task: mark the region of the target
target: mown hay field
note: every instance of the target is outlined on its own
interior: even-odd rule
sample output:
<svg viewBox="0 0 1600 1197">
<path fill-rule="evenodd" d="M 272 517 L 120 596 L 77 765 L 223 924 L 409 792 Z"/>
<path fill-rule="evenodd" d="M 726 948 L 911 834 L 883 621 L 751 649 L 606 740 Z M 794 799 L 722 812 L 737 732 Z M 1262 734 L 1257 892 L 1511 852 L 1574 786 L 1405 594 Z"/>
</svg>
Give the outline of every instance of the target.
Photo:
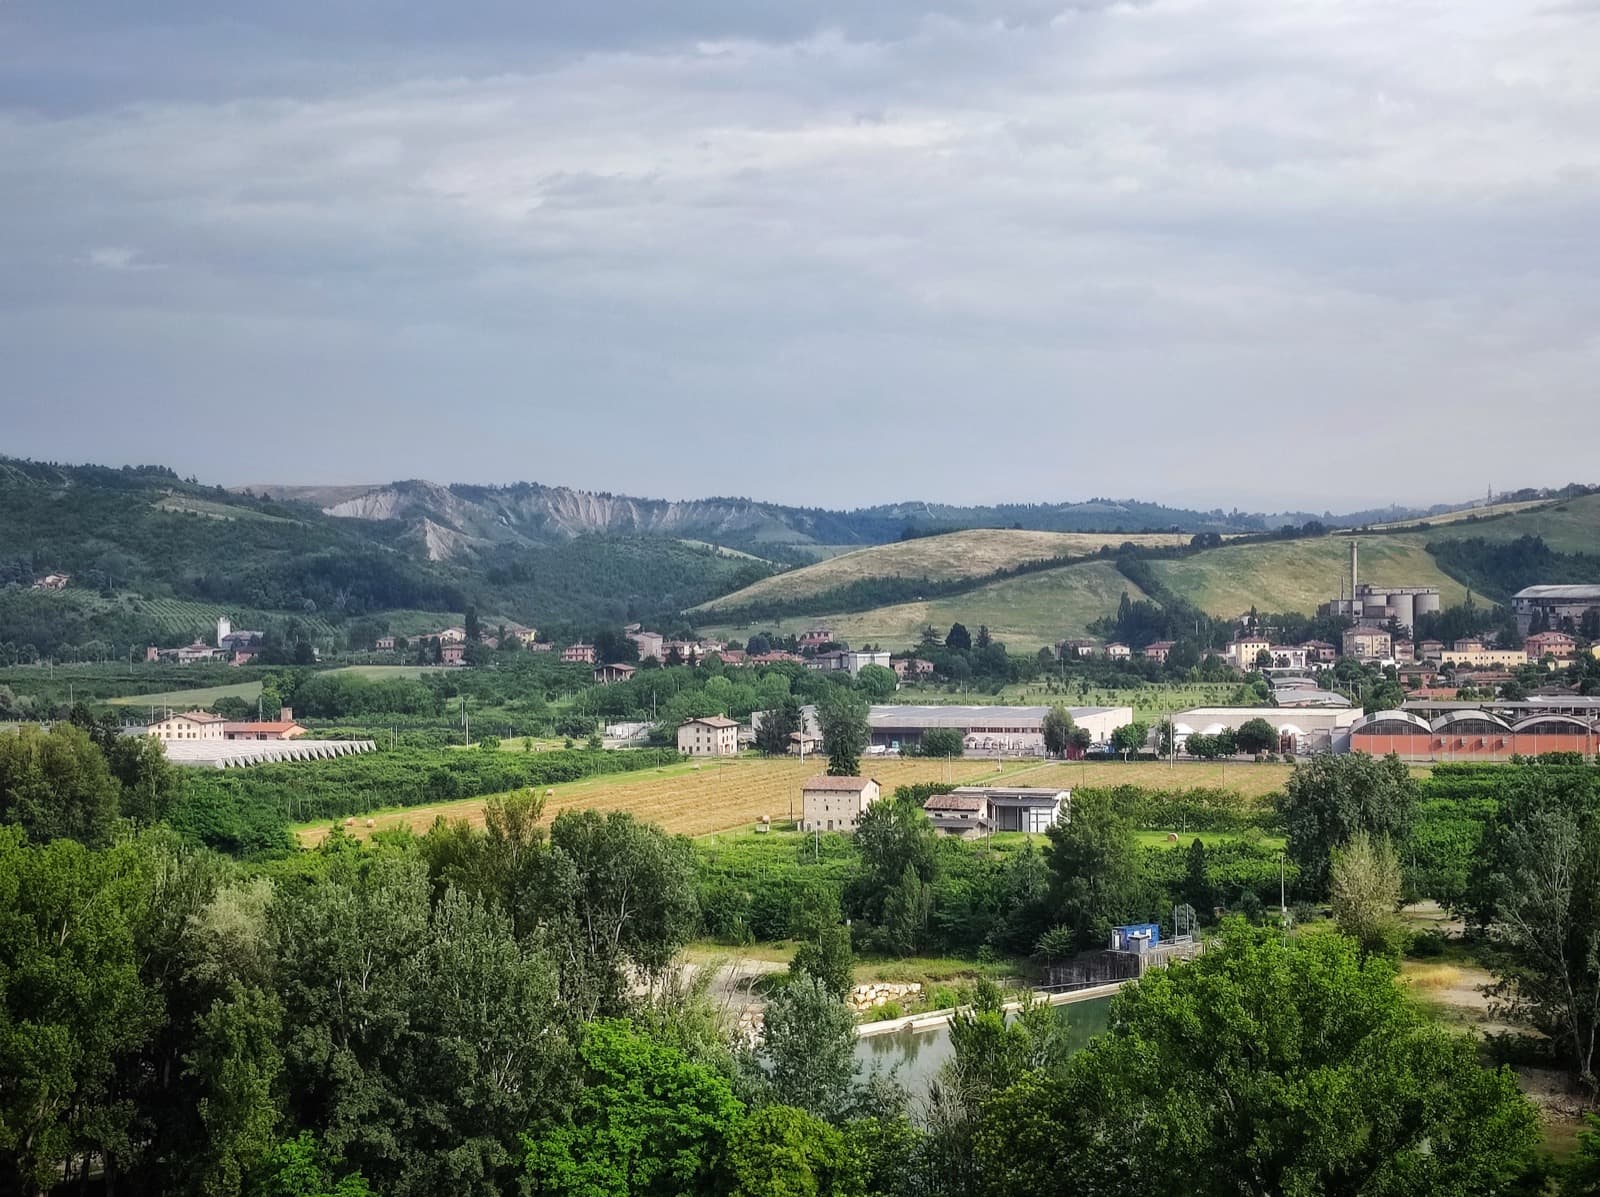
<svg viewBox="0 0 1600 1197">
<path fill-rule="evenodd" d="M 780 827 L 799 811 L 802 782 L 825 769 L 825 761 L 743 759 L 677 764 L 650 771 L 602 776 L 553 787 L 544 812 L 547 820 L 564 809 L 626 810 L 671 832 L 697 836 L 753 827 L 764 814 Z M 963 784 L 997 783 L 1068 788 L 1130 784 L 1154 788 L 1225 787 L 1259 800 L 1281 789 L 1291 770 L 1288 765 L 1199 763 L 1006 761 L 998 769 L 993 759 L 956 760 L 865 760 L 862 771 L 878 780 L 887 794 L 900 785 L 945 780 Z M 486 796 L 449 802 L 376 812 L 356 817 L 346 830 L 359 837 L 401 826 L 422 834 L 441 816 L 482 826 Z M 327 836 L 331 824 L 322 821 L 295 829 L 302 846 L 314 846 Z"/>
</svg>

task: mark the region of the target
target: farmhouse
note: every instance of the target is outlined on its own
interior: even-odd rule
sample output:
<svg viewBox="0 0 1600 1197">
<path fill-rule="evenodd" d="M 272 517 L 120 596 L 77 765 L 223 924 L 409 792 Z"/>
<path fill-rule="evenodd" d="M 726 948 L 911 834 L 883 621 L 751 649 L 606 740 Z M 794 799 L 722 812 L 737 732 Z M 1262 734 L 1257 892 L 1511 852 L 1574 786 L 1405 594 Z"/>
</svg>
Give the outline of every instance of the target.
<svg viewBox="0 0 1600 1197">
<path fill-rule="evenodd" d="M 439 650 L 441 662 L 446 665 L 460 665 L 465 663 L 466 646 L 464 642 L 447 642 L 441 641 Z"/>
<path fill-rule="evenodd" d="M 1043 722 L 1051 707 L 1037 706 L 876 705 L 870 708 L 868 718 L 872 747 L 882 750 L 899 751 L 919 744 L 925 732 L 934 729 L 954 729 L 962 733 L 965 753 L 980 755 L 1044 755 Z M 1116 728 L 1134 721 L 1131 707 L 1068 707 L 1075 724 L 1089 732 L 1094 741 L 1105 742 Z"/>
<path fill-rule="evenodd" d="M 49 573 L 35 580 L 32 585 L 32 589 L 53 590 L 62 590 L 66 588 L 70 580 L 70 575 L 59 573 Z"/>
<path fill-rule="evenodd" d="M 1164 664 L 1175 645 L 1176 641 L 1166 640 L 1158 640 L 1147 645 L 1143 651 L 1143 657 Z"/>
<path fill-rule="evenodd" d="M 808 779 L 802 786 L 802 816 L 801 830 L 814 832 L 827 831 L 853 832 L 861 816 L 880 795 L 880 785 L 875 779 L 861 777 L 841 777 L 822 775 Z"/>
<path fill-rule="evenodd" d="M 167 716 L 146 726 L 144 732 L 163 741 L 222 740 L 225 735 L 226 720 L 222 716 L 199 710 Z"/>
<path fill-rule="evenodd" d="M 596 659 L 595 647 L 591 644 L 579 643 L 568 646 L 562 651 L 560 660 L 565 663 L 575 663 L 593 665 Z"/>
<path fill-rule="evenodd" d="M 630 680 L 638 670 L 633 665 L 625 663 L 609 663 L 596 666 L 593 671 L 593 679 L 598 684 L 611 684 Z"/>
<path fill-rule="evenodd" d="M 374 651 L 387 652 L 396 650 L 396 637 L 393 635 L 384 635 L 376 638 L 374 642 Z"/>
<path fill-rule="evenodd" d="M 704 757 L 736 755 L 738 750 L 738 722 L 722 716 L 709 716 L 686 721 L 678 727 L 677 737 L 678 751 L 691 756 Z"/>
</svg>

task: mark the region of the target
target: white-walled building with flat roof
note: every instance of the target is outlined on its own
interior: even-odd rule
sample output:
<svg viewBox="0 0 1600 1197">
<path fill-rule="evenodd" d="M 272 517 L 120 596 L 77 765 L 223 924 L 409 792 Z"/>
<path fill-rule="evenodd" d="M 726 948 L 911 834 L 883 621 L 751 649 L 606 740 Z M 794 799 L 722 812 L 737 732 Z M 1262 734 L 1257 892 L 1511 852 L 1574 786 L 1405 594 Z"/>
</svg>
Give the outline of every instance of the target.
<svg viewBox="0 0 1600 1197">
<path fill-rule="evenodd" d="M 1341 752 L 1347 750 L 1351 726 L 1363 715 L 1360 708 L 1258 707 L 1196 707 L 1173 714 L 1175 738 L 1179 752 L 1190 734 L 1214 735 L 1223 730 L 1236 731 L 1251 719 L 1263 719 L 1277 731 L 1290 750 L 1298 754 L 1324 752 Z"/>
<path fill-rule="evenodd" d="M 1051 706 L 947 705 L 877 705 L 870 707 L 868 719 L 873 747 L 897 751 L 919 744 L 925 732 L 935 729 L 955 729 L 962 734 L 966 753 L 973 755 L 1007 755 L 1040 756 L 1044 755 L 1043 722 Z M 1096 742 L 1106 742 L 1117 728 L 1134 721 L 1132 707 L 1066 707 L 1076 726 L 1085 729 Z"/>
</svg>

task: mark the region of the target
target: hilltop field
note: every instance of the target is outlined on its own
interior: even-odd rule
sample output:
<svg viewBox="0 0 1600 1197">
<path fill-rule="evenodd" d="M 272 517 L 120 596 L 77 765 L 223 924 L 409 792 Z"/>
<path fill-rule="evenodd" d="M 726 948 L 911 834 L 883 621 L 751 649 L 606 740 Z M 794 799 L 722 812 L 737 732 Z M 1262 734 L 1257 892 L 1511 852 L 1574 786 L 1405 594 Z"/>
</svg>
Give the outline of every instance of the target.
<svg viewBox="0 0 1600 1197">
<path fill-rule="evenodd" d="M 1494 519 L 1459 519 L 1445 526 L 1428 529 L 1418 535 L 1423 540 L 1479 538 L 1490 541 L 1510 541 L 1526 535 L 1540 536 L 1552 550 L 1569 553 L 1594 553 L 1600 549 L 1600 494 L 1590 494 L 1552 504 L 1542 504 Z"/>
<path fill-rule="evenodd" d="M 982 623 L 1011 649 L 1029 651 L 1084 632 L 1089 623 L 1114 613 L 1124 591 L 1134 600 L 1148 597 L 1109 561 L 1094 561 L 983 583 L 960 592 L 848 611 L 829 608 L 844 588 L 877 578 L 926 578 L 938 582 L 956 582 L 1062 553 L 1094 552 L 1102 543 L 1172 544 L 1190 539 L 1178 535 L 1102 536 L 989 530 L 954 533 L 854 551 L 814 565 L 770 577 L 693 610 L 709 631 L 726 636 L 747 636 L 758 629 L 794 633 L 825 624 L 851 644 L 872 643 L 899 650 L 914 646 L 926 625 L 942 631 L 958 621 L 975 628 Z M 1339 594 L 1348 577 L 1350 535 L 1340 534 L 1320 538 L 1229 544 L 1180 558 L 1151 560 L 1154 576 L 1175 595 L 1216 617 L 1231 617 L 1247 610 L 1314 612 L 1318 605 Z M 1594 553 L 1600 544 L 1600 494 L 1558 502 L 1517 503 L 1453 513 L 1419 530 L 1359 533 L 1361 581 L 1377 584 L 1435 586 L 1448 606 L 1464 602 L 1469 588 L 1444 570 L 1426 547 L 1429 543 L 1470 538 L 1503 542 L 1534 534 L 1559 553 Z M 738 610 L 762 603 L 783 603 L 799 607 L 780 618 L 740 618 Z"/>
<path fill-rule="evenodd" d="M 1063 533 L 999 529 L 978 529 L 919 538 L 855 550 L 809 566 L 765 578 L 736 592 L 700 605 L 692 612 L 703 617 L 764 602 L 801 600 L 821 595 L 866 578 L 906 577 L 945 581 L 979 577 L 1034 561 L 1092 554 L 1104 547 L 1132 543 L 1144 546 L 1164 546 L 1188 543 L 1190 537 L 1182 534 L 1119 534 Z"/>
<path fill-rule="evenodd" d="M 1151 562 L 1152 570 L 1169 589 L 1213 616 L 1232 616 L 1248 610 L 1314 612 L 1318 604 L 1335 596 L 1348 577 L 1350 538 L 1327 537 L 1315 539 L 1271 542 L 1222 547 L 1179 560 Z M 1463 602 L 1467 589 L 1442 571 L 1425 549 L 1425 534 L 1394 534 L 1359 538 L 1359 578 L 1375 584 L 1438 586 L 1446 606 Z"/>
<path fill-rule="evenodd" d="M 1030 651 L 1071 636 L 1081 636 L 1092 621 L 1114 613 L 1124 591 L 1135 601 L 1148 596 L 1110 562 L 1095 561 L 1008 578 L 928 601 L 896 603 L 848 614 L 818 609 L 781 618 L 714 624 L 710 630 L 726 636 L 747 635 L 758 628 L 794 634 L 821 623 L 852 644 L 879 643 L 894 649 L 911 647 L 928 624 L 942 631 L 958 620 L 973 628 L 983 624 L 1011 649 Z M 1151 561 L 1151 569 L 1168 589 L 1212 615 L 1227 617 L 1248 610 L 1313 612 L 1318 604 L 1337 594 L 1348 569 L 1349 540 L 1341 536 L 1316 539 L 1228 545 L 1181 559 Z M 1360 577 L 1378 583 L 1439 586 L 1446 605 L 1462 602 L 1467 589 L 1442 571 L 1425 549 L 1426 535 L 1418 533 L 1366 537 L 1360 544 Z M 824 564 L 858 571 L 875 567 L 877 550 L 866 550 Z M 930 544 L 966 534 L 927 538 L 924 560 L 959 556 L 959 546 Z M 760 583 L 763 587 L 822 567 L 810 567 Z M 853 579 L 836 571 L 837 586 Z"/>
<path fill-rule="evenodd" d="M 851 644 L 876 643 L 893 648 L 911 647 L 918 641 L 924 628 L 931 625 L 942 632 L 958 620 L 974 628 L 984 625 L 1010 649 L 1031 651 L 1054 643 L 1064 636 L 1082 636 L 1091 622 L 1116 609 L 1124 591 L 1134 599 L 1145 598 L 1144 592 L 1108 562 L 1090 562 L 1001 580 L 964 593 L 923 601 L 892 604 L 861 612 L 842 613 L 818 612 L 782 618 L 710 625 L 706 630 L 727 637 L 743 637 L 758 629 L 798 634 L 817 624 L 825 625 Z"/>
</svg>

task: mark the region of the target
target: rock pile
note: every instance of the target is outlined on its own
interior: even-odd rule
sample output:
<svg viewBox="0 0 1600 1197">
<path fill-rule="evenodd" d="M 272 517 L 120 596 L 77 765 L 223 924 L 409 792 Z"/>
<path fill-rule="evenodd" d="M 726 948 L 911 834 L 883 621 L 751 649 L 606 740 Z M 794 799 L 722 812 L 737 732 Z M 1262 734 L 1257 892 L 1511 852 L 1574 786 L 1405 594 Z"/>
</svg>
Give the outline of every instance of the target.
<svg viewBox="0 0 1600 1197">
<path fill-rule="evenodd" d="M 890 1001 L 902 1002 L 906 999 L 920 997 L 922 990 L 921 983 L 874 983 L 855 986 L 845 997 L 846 1005 L 855 1013 L 864 1013 Z"/>
</svg>

